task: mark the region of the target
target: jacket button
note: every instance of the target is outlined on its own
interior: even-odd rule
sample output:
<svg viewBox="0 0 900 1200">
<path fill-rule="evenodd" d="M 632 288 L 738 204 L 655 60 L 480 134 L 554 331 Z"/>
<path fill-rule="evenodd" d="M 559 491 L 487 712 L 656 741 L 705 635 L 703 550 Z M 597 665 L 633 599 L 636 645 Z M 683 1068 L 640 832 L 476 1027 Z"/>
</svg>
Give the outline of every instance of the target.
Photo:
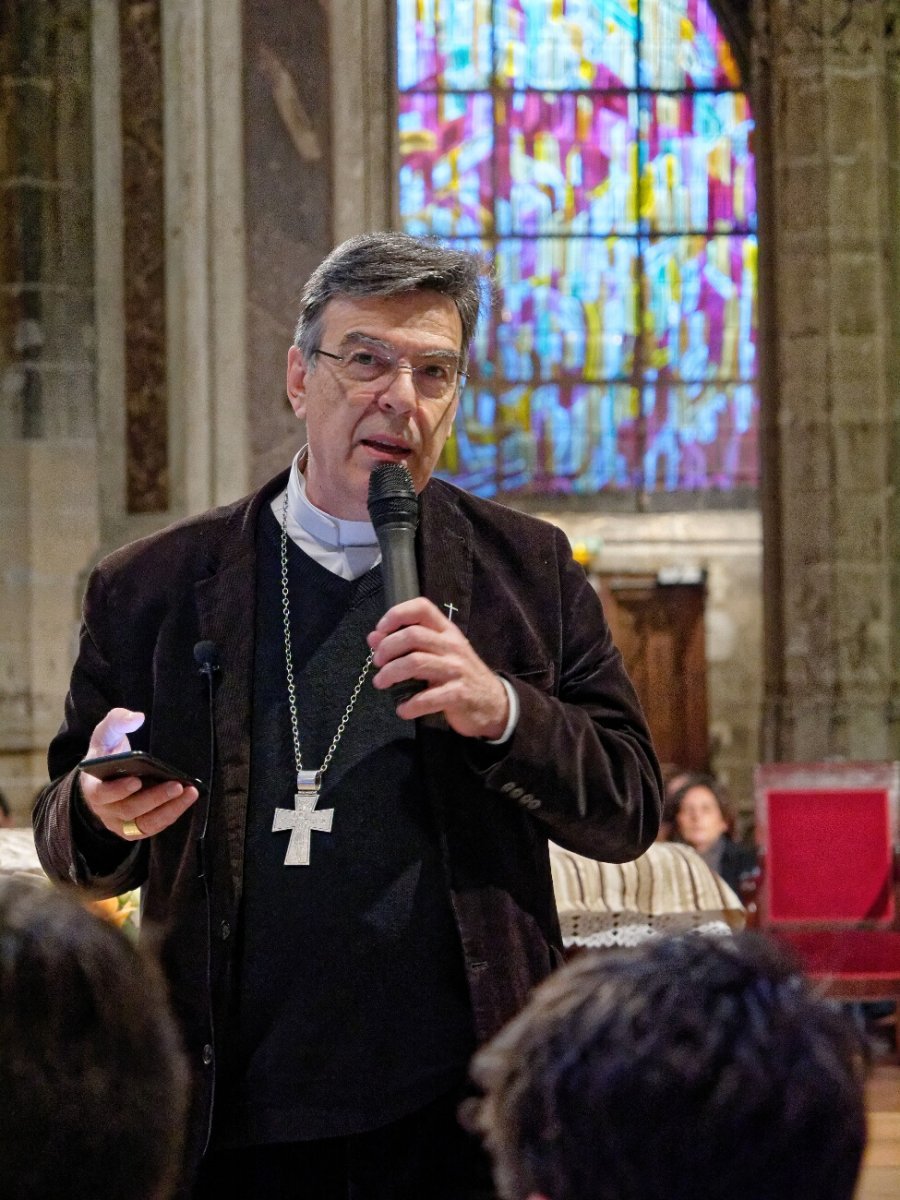
<svg viewBox="0 0 900 1200">
<path fill-rule="evenodd" d="M 231 934 L 231 925 L 226 921 L 222 921 L 220 928 L 220 936 L 223 941 L 227 941 Z"/>
<path fill-rule="evenodd" d="M 205 1066 L 209 1066 L 213 1060 L 213 1048 L 209 1043 L 203 1046 L 202 1055 L 202 1061 Z"/>
</svg>

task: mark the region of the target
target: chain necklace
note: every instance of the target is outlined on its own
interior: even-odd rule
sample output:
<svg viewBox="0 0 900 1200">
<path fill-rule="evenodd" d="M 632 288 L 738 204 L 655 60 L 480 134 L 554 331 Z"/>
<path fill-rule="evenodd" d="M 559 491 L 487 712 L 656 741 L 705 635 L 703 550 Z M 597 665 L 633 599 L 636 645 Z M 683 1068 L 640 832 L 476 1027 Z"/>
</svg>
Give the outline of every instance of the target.
<svg viewBox="0 0 900 1200">
<path fill-rule="evenodd" d="M 275 808 L 272 832 L 290 831 L 291 835 L 285 858 L 285 865 L 310 865 L 311 831 L 331 832 L 334 809 L 316 810 L 322 778 L 343 735 L 373 661 L 374 651 L 370 651 L 322 764 L 317 770 L 303 769 L 299 734 L 297 706 L 293 667 L 288 574 L 287 523 L 288 497 L 286 492 L 282 511 L 280 556 L 283 627 L 287 685 L 293 747 L 296 768 L 297 786 L 293 809 Z"/>
</svg>

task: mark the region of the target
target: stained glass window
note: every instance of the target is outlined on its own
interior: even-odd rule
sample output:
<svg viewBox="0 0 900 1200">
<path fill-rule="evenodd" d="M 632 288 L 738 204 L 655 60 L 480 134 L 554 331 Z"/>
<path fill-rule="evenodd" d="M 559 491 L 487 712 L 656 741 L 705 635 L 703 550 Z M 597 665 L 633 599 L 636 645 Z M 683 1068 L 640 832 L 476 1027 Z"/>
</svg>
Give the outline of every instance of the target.
<svg viewBox="0 0 900 1200">
<path fill-rule="evenodd" d="M 757 270 L 753 119 L 734 58 L 707 0 L 397 0 L 398 204 L 402 228 L 481 250 L 493 263 L 498 295 L 478 334 L 454 432 L 438 472 L 480 495 L 733 492 L 757 486 Z"/>
</svg>

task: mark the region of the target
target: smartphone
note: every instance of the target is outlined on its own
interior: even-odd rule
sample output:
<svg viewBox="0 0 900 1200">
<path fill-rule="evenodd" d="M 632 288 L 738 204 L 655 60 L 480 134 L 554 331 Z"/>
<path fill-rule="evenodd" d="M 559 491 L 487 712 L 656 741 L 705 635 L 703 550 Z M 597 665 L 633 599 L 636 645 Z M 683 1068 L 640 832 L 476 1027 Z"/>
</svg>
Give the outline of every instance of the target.
<svg viewBox="0 0 900 1200">
<path fill-rule="evenodd" d="M 80 769 L 102 780 L 132 776 L 145 779 L 148 785 L 170 780 L 202 790 L 204 786 L 200 780 L 191 777 L 180 770 L 143 751 L 135 750 L 126 751 L 82 760 L 79 765 Z"/>
</svg>

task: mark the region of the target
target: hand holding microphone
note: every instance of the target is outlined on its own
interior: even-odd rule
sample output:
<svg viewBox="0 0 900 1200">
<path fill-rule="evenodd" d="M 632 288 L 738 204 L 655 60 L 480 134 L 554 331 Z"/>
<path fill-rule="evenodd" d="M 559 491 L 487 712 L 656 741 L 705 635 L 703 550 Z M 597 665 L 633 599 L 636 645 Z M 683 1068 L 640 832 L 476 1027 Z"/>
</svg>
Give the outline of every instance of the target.
<svg viewBox="0 0 900 1200">
<path fill-rule="evenodd" d="M 381 549 L 387 611 L 367 641 L 375 652 L 374 663 L 379 669 L 372 682 L 376 688 L 389 688 L 399 705 L 408 709 L 399 715 L 411 718 L 443 712 L 450 727 L 464 736 L 499 739 L 505 728 L 510 704 L 501 679 L 480 659 L 461 630 L 428 599 L 421 597 L 415 555 L 415 536 L 418 519 L 418 500 L 409 473 L 403 464 L 386 463 L 373 470 L 369 482 L 368 509 Z M 415 677 L 396 678 L 412 668 Z"/>
<path fill-rule="evenodd" d="M 409 471 L 402 463 L 384 463 L 373 470 L 370 476 L 367 505 L 382 553 L 382 569 L 387 609 L 420 595 L 415 549 L 415 535 L 418 522 L 418 500 Z M 398 703 L 402 703 L 425 688 L 425 683 L 415 678 L 392 685 L 391 692 Z"/>
</svg>

